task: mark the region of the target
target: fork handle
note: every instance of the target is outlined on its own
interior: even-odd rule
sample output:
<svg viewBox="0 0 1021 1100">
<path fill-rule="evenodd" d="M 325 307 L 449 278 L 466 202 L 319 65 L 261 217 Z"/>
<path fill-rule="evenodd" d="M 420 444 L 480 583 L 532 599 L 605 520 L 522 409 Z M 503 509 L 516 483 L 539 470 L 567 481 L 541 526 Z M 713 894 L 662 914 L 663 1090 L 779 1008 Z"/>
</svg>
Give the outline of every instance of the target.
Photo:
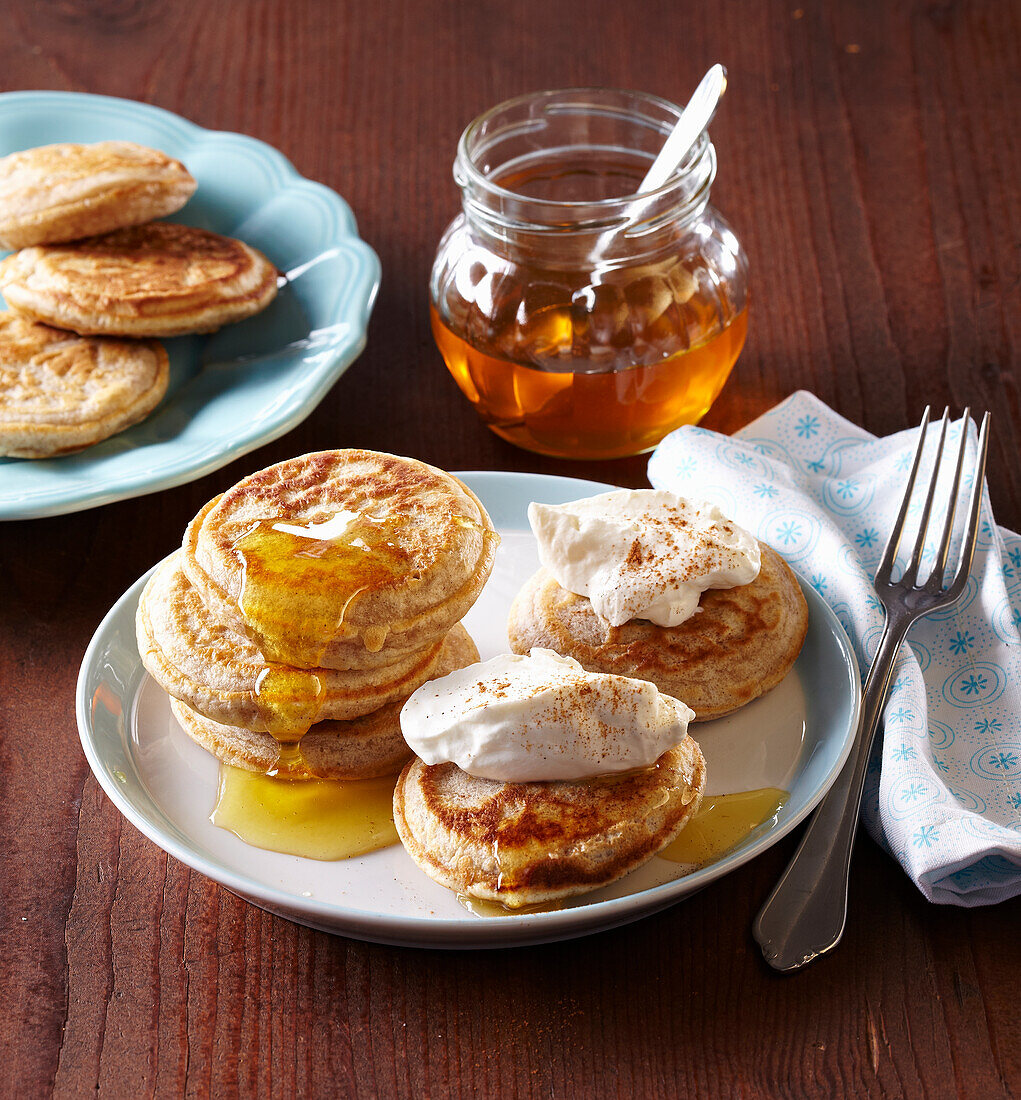
<svg viewBox="0 0 1021 1100">
<path fill-rule="evenodd" d="M 887 697 L 894 662 L 913 616 L 891 620 L 888 615 L 877 653 L 866 680 L 859 722 L 850 756 L 815 813 L 789 865 L 759 913 L 752 930 L 768 964 L 779 971 L 796 970 L 839 943 L 846 921 L 850 860 L 859 814 L 867 765 L 879 719 Z"/>
</svg>

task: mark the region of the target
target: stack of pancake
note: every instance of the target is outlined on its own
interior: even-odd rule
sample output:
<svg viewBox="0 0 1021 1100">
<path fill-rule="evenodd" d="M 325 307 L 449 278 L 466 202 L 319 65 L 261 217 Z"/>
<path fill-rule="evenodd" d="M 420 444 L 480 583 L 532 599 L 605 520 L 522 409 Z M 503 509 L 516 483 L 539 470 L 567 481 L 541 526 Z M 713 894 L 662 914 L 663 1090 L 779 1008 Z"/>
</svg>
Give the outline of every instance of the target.
<svg viewBox="0 0 1021 1100">
<path fill-rule="evenodd" d="M 150 220 L 179 211 L 197 187 L 184 165 L 160 152 L 128 142 L 108 141 L 92 145 L 64 144 L 41 147 L 0 158 L 0 248 L 21 249 L 0 263 L 0 287 L 11 312 L 0 316 L 0 455 L 35 458 L 71 452 L 100 441 L 142 419 L 159 403 L 168 387 L 169 367 L 166 350 L 152 338 L 211 331 L 262 310 L 277 294 L 277 271 L 263 255 L 242 242 L 200 229 Z"/>
<path fill-rule="evenodd" d="M 136 619 L 137 640 L 145 668 L 171 696 L 174 713 L 189 736 L 224 762 L 254 771 L 296 778 L 356 779 L 395 773 L 411 755 L 400 731 L 399 712 L 407 696 L 424 681 L 477 661 L 479 652 L 460 623 L 491 573 L 498 538 L 481 503 L 457 478 L 421 462 L 369 451 L 343 450 L 303 455 L 251 475 L 205 506 L 188 526 L 181 548 L 159 566 L 142 593 Z"/>
</svg>

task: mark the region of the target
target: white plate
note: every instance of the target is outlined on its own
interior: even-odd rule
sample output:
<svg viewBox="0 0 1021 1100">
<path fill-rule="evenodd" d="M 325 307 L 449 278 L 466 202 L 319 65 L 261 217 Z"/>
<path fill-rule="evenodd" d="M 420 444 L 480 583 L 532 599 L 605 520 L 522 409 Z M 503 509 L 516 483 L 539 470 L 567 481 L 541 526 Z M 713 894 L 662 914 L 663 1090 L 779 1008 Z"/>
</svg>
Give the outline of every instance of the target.
<svg viewBox="0 0 1021 1100">
<path fill-rule="evenodd" d="M 461 908 L 454 894 L 425 877 L 399 845 L 346 861 L 321 862 L 256 849 L 209 822 L 217 787 L 217 762 L 183 733 L 172 716 L 166 696 L 143 670 L 135 643 L 134 613 L 147 574 L 132 586 L 105 617 L 86 653 L 77 685 L 78 721 L 83 747 L 97 779 L 123 814 L 150 839 L 176 858 L 271 912 L 326 931 L 383 943 L 446 948 L 504 947 L 560 940 L 613 927 L 666 907 L 748 861 L 792 829 L 817 804 L 847 756 L 857 720 L 860 683 L 850 643 L 830 609 L 811 587 L 803 585 L 810 611 L 809 635 L 792 674 L 772 692 L 732 716 L 692 728 L 707 760 L 709 794 L 775 787 L 791 792 L 773 825 L 763 826 L 720 860 L 685 875 L 683 866 L 658 857 L 610 887 L 590 893 L 560 911 L 481 918 Z M 484 658 L 506 651 L 505 622 L 511 598 L 537 566 L 536 547 L 527 526 L 526 511 L 529 500 L 557 503 L 608 490 L 609 486 L 566 478 L 487 472 L 460 475 L 484 502 L 503 538 L 493 575 L 465 622 Z"/>
</svg>

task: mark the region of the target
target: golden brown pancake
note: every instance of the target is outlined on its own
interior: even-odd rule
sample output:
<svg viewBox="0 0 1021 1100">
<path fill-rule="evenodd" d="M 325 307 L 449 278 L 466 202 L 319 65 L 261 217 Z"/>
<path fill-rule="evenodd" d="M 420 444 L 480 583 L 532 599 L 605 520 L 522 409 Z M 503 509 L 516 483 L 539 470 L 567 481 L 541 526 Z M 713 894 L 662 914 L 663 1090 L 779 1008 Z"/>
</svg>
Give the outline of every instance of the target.
<svg viewBox="0 0 1021 1100">
<path fill-rule="evenodd" d="M 181 726 L 193 740 L 227 764 L 262 773 L 277 769 L 276 774 L 297 778 L 359 779 L 395 774 L 412 755 L 402 735 L 399 717 L 405 699 L 401 698 L 361 717 L 345 721 L 329 720 L 314 724 L 300 742 L 300 752 L 292 766 L 279 766 L 280 744 L 270 734 L 242 729 L 209 720 L 176 699 L 171 699 L 171 707 Z M 437 678 L 479 660 L 478 651 L 466 630 L 459 623 L 447 635 L 432 675 Z"/>
<path fill-rule="evenodd" d="M 224 724 L 286 736 L 303 732 L 316 722 L 328 719 L 347 720 L 365 715 L 393 701 L 405 698 L 435 672 L 444 639 L 380 669 L 339 671 L 323 669 L 301 670 L 268 661 L 249 639 L 214 619 L 180 568 L 180 550 L 161 563 L 142 591 L 136 616 L 136 636 L 143 665 L 165 691 L 205 717 Z"/>
<path fill-rule="evenodd" d="M 682 700 L 696 712 L 696 722 L 709 720 L 734 711 L 777 685 L 794 665 L 808 628 L 808 608 L 796 578 L 785 562 L 768 546 L 761 542 L 761 569 L 755 581 L 735 588 L 707 590 L 701 597 L 698 612 L 677 627 L 662 627 L 645 620 L 634 620 L 614 628 L 594 612 L 589 600 L 564 590 L 546 569 L 540 569 L 523 587 L 511 607 L 508 630 L 511 649 L 516 653 L 527 653 L 533 647 L 547 648 L 578 660 L 586 669 L 651 680 L 663 692 Z"/>
<path fill-rule="evenodd" d="M 277 294 L 277 271 L 262 254 L 240 241 L 200 229 L 156 221 L 67 244 L 25 248 L 0 262 L 0 288 L 11 309 L 35 320 L 83 334 L 155 337 L 212 331 L 263 310 Z"/>
<path fill-rule="evenodd" d="M 578 782 L 504 783 L 471 777 L 452 764 L 426 765 L 417 759 L 405 766 L 394 792 L 394 820 L 401 841 L 417 865 L 434 880 L 456 892 L 515 908 L 551 902 L 607 885 L 641 865 L 673 840 L 697 811 L 705 783 L 705 763 L 697 744 L 688 736 L 650 767 L 618 776 Z"/>
<path fill-rule="evenodd" d="M 126 141 L 105 141 L 89 145 L 68 143 L 33 148 L 0 158 L 0 247 L 13 249 L 74 240 L 165 217 L 184 206 L 197 184 L 182 163 L 159 151 Z"/>
<path fill-rule="evenodd" d="M 203 509 L 190 526 L 184 541 L 184 569 L 210 608 L 224 603 L 238 606 L 248 634 L 268 656 L 296 667 L 366 668 L 379 666 L 378 654 L 385 653 L 387 664 L 440 639 L 470 608 L 491 573 L 498 537 L 481 503 L 462 483 L 447 473 L 414 459 L 362 450 L 338 450 L 303 455 L 250 475 Z M 302 533 L 279 529 L 279 524 L 298 528 Z"/>
<path fill-rule="evenodd" d="M 69 453 L 100 441 L 136 423 L 149 414 L 165 394 L 169 376 L 168 354 L 156 341 L 130 341 L 101 338 L 85 338 L 27 320 L 9 312 L 0 312 L 0 456 L 39 458 Z"/>
<path fill-rule="evenodd" d="M 328 643 L 321 639 L 313 639 L 308 657 L 308 665 L 338 669 L 356 668 L 365 669 L 379 668 L 404 660 L 425 646 L 435 644 L 442 636 L 441 632 L 423 637 L 418 645 L 402 648 L 395 643 L 395 636 L 388 636 L 387 641 L 379 651 L 369 651 L 360 639 L 337 639 Z M 253 633 L 246 624 L 236 603 L 196 565 L 194 554 L 195 543 L 202 519 L 220 498 L 218 497 L 204 506 L 187 527 L 183 542 L 181 563 L 185 574 L 199 592 L 202 600 L 214 619 L 254 641 Z M 289 651 L 293 654 L 295 648 L 289 646 Z"/>
</svg>

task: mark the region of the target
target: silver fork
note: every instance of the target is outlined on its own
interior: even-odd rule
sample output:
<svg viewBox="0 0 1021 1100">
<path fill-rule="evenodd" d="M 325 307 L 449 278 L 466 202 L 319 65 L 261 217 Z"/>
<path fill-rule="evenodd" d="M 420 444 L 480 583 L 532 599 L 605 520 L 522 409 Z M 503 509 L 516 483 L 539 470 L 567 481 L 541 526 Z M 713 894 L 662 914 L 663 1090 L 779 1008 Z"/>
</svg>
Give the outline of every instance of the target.
<svg viewBox="0 0 1021 1100">
<path fill-rule="evenodd" d="M 963 413 L 961 443 L 945 523 L 933 569 L 923 584 L 917 580 L 943 454 L 950 410 L 943 413 L 936 456 L 911 561 L 897 582 L 891 579 L 924 447 L 930 416 L 927 406 L 920 427 L 919 440 L 901 506 L 875 578 L 875 589 L 886 611 L 883 634 L 864 686 L 859 724 L 850 757 L 816 811 L 793 858 L 758 915 L 752 929 L 767 962 L 778 971 L 796 970 L 838 944 L 846 923 L 849 871 L 867 764 L 878 723 L 887 698 L 895 659 L 910 626 L 920 617 L 955 602 L 963 593 L 971 568 L 976 543 L 989 430 L 989 413 L 982 418 L 965 534 L 955 575 L 945 584 L 945 576 L 968 433 L 968 409 Z"/>
</svg>

